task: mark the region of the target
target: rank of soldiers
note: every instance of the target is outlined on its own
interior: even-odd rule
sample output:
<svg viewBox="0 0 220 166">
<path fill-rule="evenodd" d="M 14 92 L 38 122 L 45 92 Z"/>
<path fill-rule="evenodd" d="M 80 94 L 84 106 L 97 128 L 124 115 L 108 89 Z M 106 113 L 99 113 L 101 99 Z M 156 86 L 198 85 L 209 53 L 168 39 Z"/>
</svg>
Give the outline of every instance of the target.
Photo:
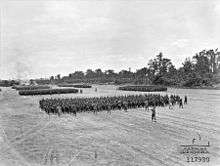
<svg viewBox="0 0 220 166">
<path fill-rule="evenodd" d="M 91 85 L 83 84 L 58 84 L 59 87 L 69 87 L 82 88 L 91 88 L 92 86 Z"/>
<path fill-rule="evenodd" d="M 159 106 L 164 107 L 170 105 L 170 100 L 173 104 L 171 105 L 178 104 L 181 99 L 178 95 L 172 95 L 169 97 L 168 95 L 152 94 L 145 94 L 143 95 L 126 95 L 122 96 L 104 97 L 81 98 L 53 98 L 41 99 L 39 102 L 40 109 L 44 111 L 48 114 L 57 114 L 59 115 L 63 113 L 68 113 L 76 115 L 76 113 L 83 112 L 91 112 L 96 113 L 102 111 L 106 111 L 110 113 L 111 113 L 111 110 L 123 110 L 127 111 L 127 109 L 131 109 L 144 107 L 147 108 L 151 106 Z"/>
<path fill-rule="evenodd" d="M 33 86 L 12 86 L 12 89 L 21 90 L 32 90 L 45 89 L 50 89 L 50 86 L 44 85 L 35 85 Z"/>
<path fill-rule="evenodd" d="M 66 89 L 46 89 L 30 90 L 23 90 L 19 91 L 19 95 L 45 95 L 60 94 L 74 93 L 78 93 L 79 90 L 77 89 L 70 88 Z"/>
<path fill-rule="evenodd" d="M 133 85 L 135 86 L 125 86 L 117 88 L 120 90 L 129 91 L 137 91 L 148 92 L 163 91 L 167 91 L 167 88 L 162 86 L 152 86 L 154 85 L 148 86 L 139 86 Z"/>
</svg>

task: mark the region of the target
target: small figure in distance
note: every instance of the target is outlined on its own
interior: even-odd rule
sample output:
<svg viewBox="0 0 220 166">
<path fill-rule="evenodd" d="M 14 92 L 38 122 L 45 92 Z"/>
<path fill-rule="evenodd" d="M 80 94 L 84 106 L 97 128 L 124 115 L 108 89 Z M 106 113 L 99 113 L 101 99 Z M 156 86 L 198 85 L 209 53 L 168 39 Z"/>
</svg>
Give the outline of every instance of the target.
<svg viewBox="0 0 220 166">
<path fill-rule="evenodd" d="M 93 103 L 93 113 L 96 114 L 97 114 L 98 108 L 97 104 L 95 103 Z"/>
<path fill-rule="evenodd" d="M 169 109 L 173 109 L 173 103 L 172 105 L 173 99 L 171 97 L 169 100 Z"/>
<path fill-rule="evenodd" d="M 80 91 L 81 95 L 83 92 L 81 88 Z"/>
<path fill-rule="evenodd" d="M 127 101 L 124 101 L 123 103 L 123 107 L 125 112 L 129 112 L 127 111 L 128 109 L 128 105 Z"/>
<path fill-rule="evenodd" d="M 74 106 L 72 106 L 71 109 L 74 115 L 75 117 L 76 115 L 76 107 Z"/>
<path fill-rule="evenodd" d="M 184 104 L 187 104 L 187 96 L 185 96 L 184 100 Z"/>
<path fill-rule="evenodd" d="M 108 102 L 107 107 L 107 111 L 110 115 L 111 113 L 111 106 Z"/>
<path fill-rule="evenodd" d="M 97 92 L 97 88 L 95 88 L 95 92 Z"/>
<path fill-rule="evenodd" d="M 179 101 L 179 108 L 183 108 L 183 103 L 181 98 Z"/>
<path fill-rule="evenodd" d="M 148 111 L 149 111 L 149 103 L 147 99 L 144 104 L 145 104 L 145 110 Z"/>
<path fill-rule="evenodd" d="M 57 107 L 57 112 L 59 117 L 60 117 L 62 113 L 61 106 L 59 104 Z"/>
<path fill-rule="evenodd" d="M 151 118 L 152 122 L 156 122 L 156 105 L 154 105 L 152 109 L 151 108 L 152 114 Z"/>
</svg>

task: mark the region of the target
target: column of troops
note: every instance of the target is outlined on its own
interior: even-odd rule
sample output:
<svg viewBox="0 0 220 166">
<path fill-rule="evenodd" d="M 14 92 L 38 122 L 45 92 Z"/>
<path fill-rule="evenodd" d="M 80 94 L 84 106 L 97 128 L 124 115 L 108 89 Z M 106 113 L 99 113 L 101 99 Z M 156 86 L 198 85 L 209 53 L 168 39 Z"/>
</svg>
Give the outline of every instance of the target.
<svg viewBox="0 0 220 166">
<path fill-rule="evenodd" d="M 82 112 L 92 112 L 96 114 L 98 112 L 102 111 L 106 111 L 111 114 L 111 110 L 122 110 L 126 111 L 129 109 L 140 108 L 142 107 L 148 109 L 148 107 L 154 107 L 158 106 L 162 107 L 169 106 L 170 110 L 174 105 L 178 104 L 180 106 L 179 107 L 183 108 L 183 102 L 180 96 L 176 95 L 172 95 L 170 96 L 166 95 L 164 96 L 157 94 L 147 94 L 143 95 L 128 95 L 124 96 L 104 97 L 82 98 L 56 98 L 42 99 L 39 101 L 40 109 L 44 111 L 48 114 L 58 114 L 60 117 L 60 114 L 66 113 L 73 114 L 76 116 L 77 113 Z M 184 101 L 185 105 L 187 102 L 187 98 L 185 95 Z"/>
</svg>

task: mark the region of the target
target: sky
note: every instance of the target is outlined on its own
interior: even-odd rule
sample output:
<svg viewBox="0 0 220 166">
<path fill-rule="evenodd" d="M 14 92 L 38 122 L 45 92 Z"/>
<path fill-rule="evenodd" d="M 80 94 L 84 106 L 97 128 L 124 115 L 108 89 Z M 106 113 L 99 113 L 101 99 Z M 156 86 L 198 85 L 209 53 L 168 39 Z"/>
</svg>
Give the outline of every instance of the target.
<svg viewBox="0 0 220 166">
<path fill-rule="evenodd" d="M 220 43 L 220 1 L 190 0 L 101 0 L 80 0 L 76 1 L 60 0 L 2 0 L 0 3 L 1 8 L 0 23 L 0 79 L 46 78 L 52 75 L 60 74 L 64 76 L 75 71 L 101 68 L 103 70 L 112 69 L 117 72 L 123 69 L 135 71 L 143 67 L 147 66 L 149 60 L 153 58 L 160 52 L 166 57 L 171 59 L 173 64 L 178 68 L 187 57 L 192 57 L 196 53 L 205 49 L 211 49 L 218 48 Z"/>
</svg>

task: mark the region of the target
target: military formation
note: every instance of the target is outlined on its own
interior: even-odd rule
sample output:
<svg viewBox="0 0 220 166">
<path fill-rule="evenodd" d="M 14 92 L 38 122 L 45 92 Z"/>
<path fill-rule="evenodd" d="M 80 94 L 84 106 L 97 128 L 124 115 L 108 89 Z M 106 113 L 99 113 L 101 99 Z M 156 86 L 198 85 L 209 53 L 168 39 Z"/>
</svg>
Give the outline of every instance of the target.
<svg viewBox="0 0 220 166">
<path fill-rule="evenodd" d="M 79 90 L 77 89 L 70 88 L 66 88 L 64 89 L 46 89 L 30 90 L 22 90 L 18 92 L 20 96 L 21 95 L 32 95 L 30 96 L 37 95 L 45 95 L 60 94 L 74 93 L 78 93 Z"/>
<path fill-rule="evenodd" d="M 27 85 L 29 86 L 12 86 L 12 89 L 21 90 L 37 90 L 46 89 L 50 89 L 50 86 L 44 85 L 37 85 L 31 86 Z"/>
<path fill-rule="evenodd" d="M 59 84 L 56 86 L 61 87 L 69 87 L 82 88 L 92 88 L 92 86 L 87 84 Z"/>
<path fill-rule="evenodd" d="M 128 91 L 134 91 L 149 92 L 153 92 L 158 91 L 156 92 L 163 91 L 167 91 L 167 87 L 161 86 L 147 85 L 148 86 L 138 85 L 134 85 L 132 86 L 123 86 L 118 88 L 119 90 Z"/>
<path fill-rule="evenodd" d="M 181 97 L 177 95 L 170 95 L 172 96 L 165 95 L 165 96 L 158 94 L 144 94 L 140 95 L 125 95 L 121 96 L 105 97 L 80 98 L 52 98 L 42 99 L 39 101 L 40 109 L 44 111 L 48 114 L 56 114 L 59 116 L 62 114 L 66 113 L 73 114 L 76 116 L 77 113 L 84 112 L 92 112 L 96 114 L 101 111 L 106 111 L 110 114 L 112 110 L 120 110 L 127 111 L 128 109 L 141 108 L 149 109 L 149 107 L 155 108 L 159 106 L 162 107 L 168 106 L 171 107 L 178 104 L 180 106 L 179 107 L 183 108 L 183 103 Z M 187 98 L 185 95 L 184 103 L 187 103 Z"/>
</svg>

